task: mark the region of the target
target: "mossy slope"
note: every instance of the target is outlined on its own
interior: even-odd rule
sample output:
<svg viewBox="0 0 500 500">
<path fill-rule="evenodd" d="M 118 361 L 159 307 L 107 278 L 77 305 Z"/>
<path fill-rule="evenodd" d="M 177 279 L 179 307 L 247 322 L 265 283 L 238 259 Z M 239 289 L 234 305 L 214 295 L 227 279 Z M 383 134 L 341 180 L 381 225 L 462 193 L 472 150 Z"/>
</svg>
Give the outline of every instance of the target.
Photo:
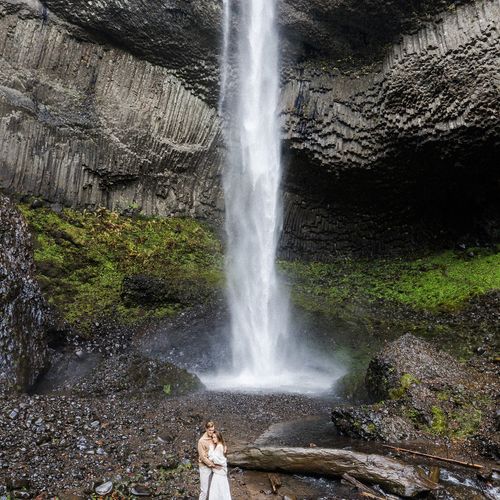
<svg viewBox="0 0 500 500">
<path fill-rule="evenodd" d="M 339 305 L 354 301 L 370 303 L 382 300 L 407 305 L 417 310 L 425 310 L 433 312 L 457 310 L 472 297 L 500 289 L 500 252 L 492 249 L 476 249 L 465 252 L 447 251 L 408 261 L 398 259 L 386 260 L 377 260 L 343 261 L 331 264 L 320 263 L 282 262 L 282 268 L 294 281 L 294 297 L 296 302 L 308 309 L 312 309 L 327 313 Z"/>
<path fill-rule="evenodd" d="M 48 301 L 58 309 L 69 324 L 77 327 L 80 332 L 89 333 L 96 319 L 111 317 L 122 323 L 130 323 L 146 317 L 161 317 L 174 313 L 186 305 L 186 287 L 194 304 L 197 300 L 207 300 L 220 287 L 222 280 L 222 259 L 220 242 L 208 228 L 193 219 L 167 218 L 129 218 L 103 209 L 81 212 L 69 209 L 57 213 L 47 208 L 33 209 L 26 205 L 19 205 L 20 210 L 28 221 L 35 238 L 35 260 L 38 271 L 38 277 Z M 165 280 L 173 291 L 164 302 L 147 305 L 126 303 L 122 298 L 122 285 L 127 276 L 143 275 Z M 175 300 L 176 290 L 182 291 L 183 300 Z"/>
<path fill-rule="evenodd" d="M 302 262 L 281 262 L 281 268 L 292 289 L 292 300 L 308 319 L 310 325 L 321 324 L 321 329 L 336 339 L 338 352 L 352 368 L 341 384 L 345 395 L 363 394 L 364 374 L 370 359 L 382 346 L 385 341 L 394 339 L 409 332 L 432 341 L 439 347 L 462 359 L 467 359 L 488 337 L 490 346 L 494 349 L 498 331 L 494 316 L 489 313 L 498 301 L 500 289 L 500 254 L 498 248 L 471 248 L 458 251 L 449 250 L 413 259 L 340 260 L 334 263 Z"/>
</svg>

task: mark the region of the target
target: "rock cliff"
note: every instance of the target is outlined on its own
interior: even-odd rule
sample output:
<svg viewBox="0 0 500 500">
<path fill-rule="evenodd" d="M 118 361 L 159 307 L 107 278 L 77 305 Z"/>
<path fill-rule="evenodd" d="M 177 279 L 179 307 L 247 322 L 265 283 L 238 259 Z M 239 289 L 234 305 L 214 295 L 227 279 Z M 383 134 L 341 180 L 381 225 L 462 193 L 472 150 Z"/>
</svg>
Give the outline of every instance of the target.
<svg viewBox="0 0 500 500">
<path fill-rule="evenodd" d="M 217 220 L 220 191 L 218 172 L 220 164 L 219 123 L 214 109 L 192 93 L 174 72 L 139 58 L 57 18 L 43 6 L 32 1 L 29 5 L 2 1 L 0 23 L 0 184 L 10 191 L 42 196 L 50 200 L 73 206 L 104 206 L 118 210 L 132 208 L 148 214 L 187 215 Z"/>
<path fill-rule="evenodd" d="M 5 388 L 25 389 L 33 384 L 46 363 L 45 329 L 47 324 L 47 310 L 33 273 L 34 268 L 30 238 L 25 221 L 6 197 L 0 194 L 0 387 Z"/>
<path fill-rule="evenodd" d="M 500 4 L 498 0 L 404 2 L 396 0 L 356 2 L 352 0 L 281 0 L 278 4 L 282 34 L 284 151 L 287 168 L 282 255 L 331 259 L 338 256 L 408 251 L 418 246 L 448 243 L 463 239 L 490 241 L 498 237 L 498 193 L 495 160 L 500 130 L 498 78 Z M 73 1 L 0 0 L 0 184 L 9 191 L 34 194 L 72 206 L 104 206 L 119 210 L 139 210 L 146 214 L 187 215 L 220 222 L 223 206 L 220 177 L 224 153 L 216 105 L 218 93 L 221 2 L 216 0 L 174 1 L 158 4 L 141 0 Z M 233 30 L 238 29 L 236 3 Z"/>
<path fill-rule="evenodd" d="M 446 11 L 390 48 L 382 62 L 345 72 L 335 61 L 310 59 L 292 70 L 283 92 L 283 108 L 290 160 L 288 183 L 288 221 L 285 225 L 284 245 L 290 255 L 312 252 L 324 256 L 349 253 L 374 253 L 385 248 L 400 249 L 448 239 L 455 240 L 469 233 L 480 239 L 498 239 L 498 170 L 495 160 L 499 148 L 500 122 L 499 64 L 500 58 L 500 5 L 498 1 L 479 1 Z"/>
</svg>

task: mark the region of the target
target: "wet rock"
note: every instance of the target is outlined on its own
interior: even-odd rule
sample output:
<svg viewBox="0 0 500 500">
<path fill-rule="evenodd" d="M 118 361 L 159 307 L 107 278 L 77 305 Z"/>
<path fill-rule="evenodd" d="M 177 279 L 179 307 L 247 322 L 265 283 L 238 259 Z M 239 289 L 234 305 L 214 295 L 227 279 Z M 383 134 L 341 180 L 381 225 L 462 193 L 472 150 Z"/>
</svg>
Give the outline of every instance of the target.
<svg viewBox="0 0 500 500">
<path fill-rule="evenodd" d="M 456 438 L 467 441 L 472 447 L 494 457 L 498 453 L 499 433 L 495 430 L 495 393 L 498 387 L 498 380 L 495 374 L 488 369 L 478 370 L 478 360 L 472 360 L 467 364 L 460 363 L 449 355 L 437 349 L 428 343 L 411 335 L 407 334 L 386 346 L 371 362 L 367 371 L 366 382 L 368 391 L 377 402 L 372 405 L 337 407 L 332 410 L 332 420 L 341 434 L 369 440 L 398 441 L 417 438 L 434 440 Z M 481 356 L 483 369 L 488 362 Z"/>
<path fill-rule="evenodd" d="M 42 208 L 46 206 L 46 203 L 42 200 L 38 198 L 37 198 L 33 200 L 30 205 L 30 208 L 35 209 Z"/>
<path fill-rule="evenodd" d="M 140 485 L 136 485 L 130 489 L 130 494 L 135 496 L 144 497 L 150 496 L 151 494 L 150 490 L 144 486 Z"/>
<path fill-rule="evenodd" d="M 100 485 L 95 488 L 95 491 L 97 495 L 104 496 L 110 493 L 113 489 L 113 483 L 112 481 L 108 481 Z"/>
<path fill-rule="evenodd" d="M 49 324 L 48 309 L 34 276 L 34 266 L 32 252 L 31 238 L 25 221 L 6 196 L 0 195 L 0 386 L 24 390 L 31 386 L 39 375 L 45 368 L 47 363 L 46 330 Z"/>
<path fill-rule="evenodd" d="M 382 412 L 368 406 L 354 407 L 334 408 L 332 411 L 332 420 L 340 434 L 366 440 L 380 440 L 390 442 L 395 442 L 414 438 L 418 436 L 412 423 L 398 415 L 397 412 L 392 412 L 388 410 Z"/>
</svg>

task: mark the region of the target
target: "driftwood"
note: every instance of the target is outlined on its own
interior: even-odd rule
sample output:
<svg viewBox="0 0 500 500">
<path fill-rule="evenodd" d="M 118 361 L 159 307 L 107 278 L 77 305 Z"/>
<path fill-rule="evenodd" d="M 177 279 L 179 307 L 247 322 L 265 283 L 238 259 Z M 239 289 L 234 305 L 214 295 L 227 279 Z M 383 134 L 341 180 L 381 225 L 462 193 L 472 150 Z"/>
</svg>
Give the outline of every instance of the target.
<svg viewBox="0 0 500 500">
<path fill-rule="evenodd" d="M 273 494 L 277 494 L 279 489 L 282 485 L 281 481 L 277 475 L 273 474 L 268 474 L 268 478 L 270 482 Z"/>
<path fill-rule="evenodd" d="M 228 462 L 233 466 L 268 471 L 278 471 L 319 475 L 332 477 L 341 476 L 346 473 L 358 480 L 371 484 L 379 484 L 387 490 L 402 496 L 411 497 L 431 490 L 438 489 L 439 485 L 429 480 L 419 468 L 391 458 L 379 455 L 363 453 L 340 449 L 275 447 L 250 447 L 228 454 Z"/>
<path fill-rule="evenodd" d="M 362 496 L 378 500 L 384 500 L 384 498 L 379 495 L 372 489 L 368 487 L 353 477 L 346 473 L 342 475 L 343 479 L 351 484 L 359 490 Z"/>
<path fill-rule="evenodd" d="M 428 454 L 421 452 L 413 450 L 386 445 L 381 445 L 385 448 L 393 450 L 399 452 L 403 452 L 415 455 L 420 456 L 439 461 L 442 461 L 462 466 L 479 470 L 488 469 L 484 465 L 476 464 L 469 462 L 462 461 L 434 455 Z M 494 467 L 490 469 L 496 472 L 500 472 L 500 468 Z"/>
<path fill-rule="evenodd" d="M 436 466 L 432 466 L 430 469 L 429 474 L 429 479 L 434 482 L 439 483 L 440 477 L 440 467 Z"/>
</svg>

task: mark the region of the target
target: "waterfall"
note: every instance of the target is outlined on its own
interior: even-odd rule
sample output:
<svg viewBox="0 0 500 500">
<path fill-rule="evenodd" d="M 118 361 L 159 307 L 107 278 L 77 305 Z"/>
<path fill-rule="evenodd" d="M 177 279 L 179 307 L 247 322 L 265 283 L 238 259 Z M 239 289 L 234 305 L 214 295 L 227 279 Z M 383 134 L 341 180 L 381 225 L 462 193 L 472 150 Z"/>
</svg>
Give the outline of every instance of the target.
<svg viewBox="0 0 500 500">
<path fill-rule="evenodd" d="M 218 112 L 219 116 L 223 116 L 223 109 L 227 91 L 227 85 L 229 66 L 229 51 L 230 31 L 231 9 L 231 0 L 223 0 L 223 35 L 222 54 L 220 63 L 221 71 L 220 91 L 218 107 Z"/>
<path fill-rule="evenodd" d="M 278 118 L 279 80 L 278 55 L 278 39 L 274 20 L 275 14 L 274 1 L 266 0 L 241 1 L 241 24 L 238 45 L 238 89 L 233 108 L 236 115 L 231 122 L 229 164 L 225 171 L 224 182 L 228 242 L 227 265 L 228 293 L 231 316 L 233 367 L 239 373 L 241 381 L 259 385 L 265 380 L 272 381 L 282 370 L 282 358 L 280 351 L 286 343 L 288 327 L 287 299 L 278 280 L 275 267 L 276 250 L 281 220 L 281 206 L 279 195 L 281 173 L 279 124 Z"/>
<path fill-rule="evenodd" d="M 226 214 L 227 249 L 226 258 L 227 292 L 231 318 L 232 366 L 228 372 L 211 379 L 210 386 L 284 389 L 307 385 L 307 378 L 312 379 L 312 385 L 331 385 L 332 378 L 304 372 L 305 363 L 290 335 L 288 292 L 280 282 L 276 268 L 276 255 L 282 220 L 282 209 L 280 185 L 282 172 L 279 113 L 280 78 L 278 33 L 276 24 L 275 0 L 246 0 L 239 3 L 239 28 L 235 66 L 236 80 L 228 91 L 228 77 L 230 65 L 231 9 L 230 0 L 224 0 L 224 9 L 221 72 L 221 96 L 219 102 L 219 112 L 223 115 L 228 156 L 223 178 Z"/>
</svg>

